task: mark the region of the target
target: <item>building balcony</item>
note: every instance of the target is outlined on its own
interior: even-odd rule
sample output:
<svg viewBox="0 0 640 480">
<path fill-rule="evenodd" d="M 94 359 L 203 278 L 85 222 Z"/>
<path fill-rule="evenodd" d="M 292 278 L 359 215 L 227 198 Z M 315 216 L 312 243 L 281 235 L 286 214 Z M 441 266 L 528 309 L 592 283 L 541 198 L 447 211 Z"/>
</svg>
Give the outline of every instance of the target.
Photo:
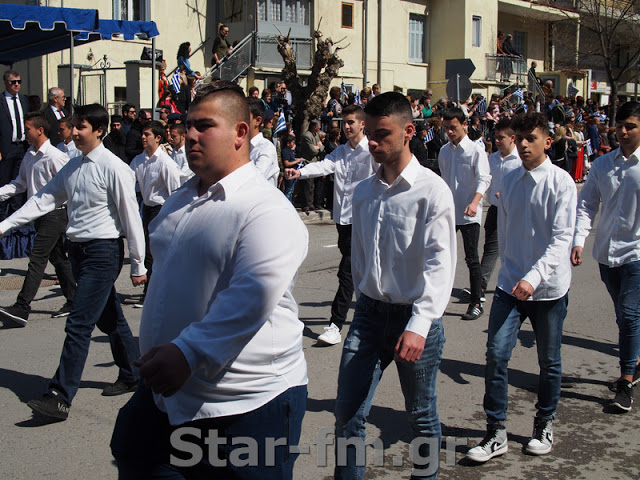
<svg viewBox="0 0 640 480">
<path fill-rule="evenodd" d="M 527 84 L 527 77 L 528 71 L 527 66 L 527 62 L 524 58 L 505 55 L 500 55 L 486 54 L 486 66 L 487 70 L 486 79 L 488 81 L 513 84 L 514 83 L 520 86 Z"/>
</svg>

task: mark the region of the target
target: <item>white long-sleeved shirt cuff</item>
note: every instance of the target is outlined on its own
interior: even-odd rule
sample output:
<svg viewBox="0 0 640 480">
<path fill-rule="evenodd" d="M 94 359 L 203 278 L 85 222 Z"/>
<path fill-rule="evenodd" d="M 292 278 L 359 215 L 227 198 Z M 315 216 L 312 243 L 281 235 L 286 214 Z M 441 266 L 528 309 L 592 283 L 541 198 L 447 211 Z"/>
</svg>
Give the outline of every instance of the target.
<svg viewBox="0 0 640 480">
<path fill-rule="evenodd" d="M 407 324 L 404 331 L 410 331 L 419 335 L 427 339 L 429 331 L 431 327 L 432 321 L 425 318 L 414 315 L 412 315 Z"/>
<path fill-rule="evenodd" d="M 573 240 L 572 248 L 575 247 L 580 247 L 584 248 L 585 243 L 586 241 L 586 237 L 582 236 L 575 236 Z"/>
<path fill-rule="evenodd" d="M 531 270 L 524 276 L 522 280 L 526 281 L 530 284 L 531 284 L 534 290 L 535 291 L 538 287 L 540 284 L 542 280 L 542 278 L 540 274 L 537 270 L 533 269 L 534 270 Z"/>
</svg>

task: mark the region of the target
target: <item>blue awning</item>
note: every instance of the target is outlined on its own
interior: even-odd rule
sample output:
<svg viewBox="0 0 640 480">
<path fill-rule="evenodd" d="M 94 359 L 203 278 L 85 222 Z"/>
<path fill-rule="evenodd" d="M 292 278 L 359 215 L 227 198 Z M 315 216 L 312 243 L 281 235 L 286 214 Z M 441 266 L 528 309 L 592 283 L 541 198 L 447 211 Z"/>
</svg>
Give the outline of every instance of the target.
<svg viewBox="0 0 640 480">
<path fill-rule="evenodd" d="M 1 4 L 0 9 L 0 63 L 9 65 L 21 60 L 59 51 L 70 47 L 70 33 L 75 33 L 96 31 L 100 28 L 98 11 L 94 9 L 86 9 L 47 7 L 42 7 L 27 5 Z M 95 39 L 86 39 L 86 43 Z"/>
</svg>

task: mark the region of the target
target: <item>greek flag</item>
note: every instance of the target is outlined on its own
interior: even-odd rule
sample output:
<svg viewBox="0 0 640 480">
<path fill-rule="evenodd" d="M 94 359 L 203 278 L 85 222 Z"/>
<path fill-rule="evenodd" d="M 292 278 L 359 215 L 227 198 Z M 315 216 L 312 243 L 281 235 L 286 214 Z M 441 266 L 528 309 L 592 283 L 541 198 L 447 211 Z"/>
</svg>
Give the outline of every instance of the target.
<svg viewBox="0 0 640 480">
<path fill-rule="evenodd" d="M 356 88 L 355 97 L 355 101 L 356 105 L 360 105 L 361 104 L 361 100 L 359 88 L 357 86 Z"/>
<path fill-rule="evenodd" d="M 433 140 L 434 138 L 434 130 L 432 126 L 427 132 L 424 142 L 425 144 Z"/>
<path fill-rule="evenodd" d="M 487 112 L 487 103 L 486 98 L 483 97 L 478 103 L 477 108 L 478 113 L 482 114 L 486 114 Z"/>
<path fill-rule="evenodd" d="M 282 131 L 286 130 L 286 122 L 284 113 L 281 113 L 279 117 L 278 122 L 273 133 L 276 134 Z"/>
<path fill-rule="evenodd" d="M 345 102 L 348 97 L 348 95 L 344 81 L 344 79 L 342 79 L 341 86 L 341 91 Z"/>
<path fill-rule="evenodd" d="M 579 113 L 576 119 L 577 122 L 583 122 L 583 117 L 582 113 Z"/>
<path fill-rule="evenodd" d="M 512 95 L 520 99 L 520 101 L 523 101 L 523 92 L 521 88 L 520 88 L 514 92 L 513 93 Z"/>
<path fill-rule="evenodd" d="M 587 140 L 585 144 L 585 149 L 587 153 L 588 157 L 589 156 L 593 155 L 593 149 L 591 144 L 591 140 Z"/>
<path fill-rule="evenodd" d="M 568 91 L 570 96 L 576 96 L 579 92 L 579 91 L 574 85 L 570 85 Z"/>
<path fill-rule="evenodd" d="M 171 79 L 171 83 L 175 90 L 176 94 L 180 92 L 180 87 L 181 85 L 179 72 L 177 71 L 172 75 Z"/>
</svg>

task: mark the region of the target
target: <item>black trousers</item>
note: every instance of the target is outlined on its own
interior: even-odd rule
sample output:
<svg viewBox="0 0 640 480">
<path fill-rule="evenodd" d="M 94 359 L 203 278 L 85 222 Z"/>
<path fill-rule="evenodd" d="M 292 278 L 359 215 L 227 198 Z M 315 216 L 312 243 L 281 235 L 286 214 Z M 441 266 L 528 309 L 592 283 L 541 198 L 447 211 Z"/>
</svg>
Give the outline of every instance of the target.
<svg viewBox="0 0 640 480">
<path fill-rule="evenodd" d="M 341 329 L 345 322 L 346 318 L 352 299 L 354 288 L 351 270 L 351 247 L 352 225 L 344 225 L 336 224 L 338 235 L 338 247 L 342 256 L 339 266 L 337 275 L 339 280 L 339 286 L 332 304 L 330 321 Z"/>
<path fill-rule="evenodd" d="M 68 302 L 72 302 L 75 294 L 76 285 L 71 266 L 63 247 L 63 238 L 67 225 L 67 211 L 65 207 L 48 213 L 35 221 L 36 236 L 34 240 L 34 244 L 30 255 L 27 273 L 24 280 L 22 288 L 15 303 L 28 312 L 41 283 L 48 260 L 54 266 L 62 291 Z"/>
<path fill-rule="evenodd" d="M 498 244 L 497 217 L 497 206 L 491 205 L 488 210 L 484 226 L 485 232 L 485 238 L 482 258 L 481 263 L 482 281 L 481 286 L 482 290 L 486 290 L 491 276 L 496 264 L 499 253 Z"/>
<path fill-rule="evenodd" d="M 145 242 L 145 256 L 144 265 L 147 270 L 147 281 L 144 286 L 143 295 L 146 295 L 147 289 L 152 275 L 153 257 L 150 250 L 149 231 L 149 225 L 154 218 L 158 215 L 162 206 L 161 205 L 155 206 L 151 206 L 143 205 L 142 210 L 142 219 Z"/>
<path fill-rule="evenodd" d="M 461 231 L 465 254 L 465 261 L 469 269 L 470 275 L 470 283 L 471 299 L 470 303 L 476 304 L 480 304 L 481 291 L 482 275 L 478 251 L 478 247 L 480 228 L 480 224 L 476 223 L 462 225 L 456 225 L 456 231 Z"/>
</svg>

